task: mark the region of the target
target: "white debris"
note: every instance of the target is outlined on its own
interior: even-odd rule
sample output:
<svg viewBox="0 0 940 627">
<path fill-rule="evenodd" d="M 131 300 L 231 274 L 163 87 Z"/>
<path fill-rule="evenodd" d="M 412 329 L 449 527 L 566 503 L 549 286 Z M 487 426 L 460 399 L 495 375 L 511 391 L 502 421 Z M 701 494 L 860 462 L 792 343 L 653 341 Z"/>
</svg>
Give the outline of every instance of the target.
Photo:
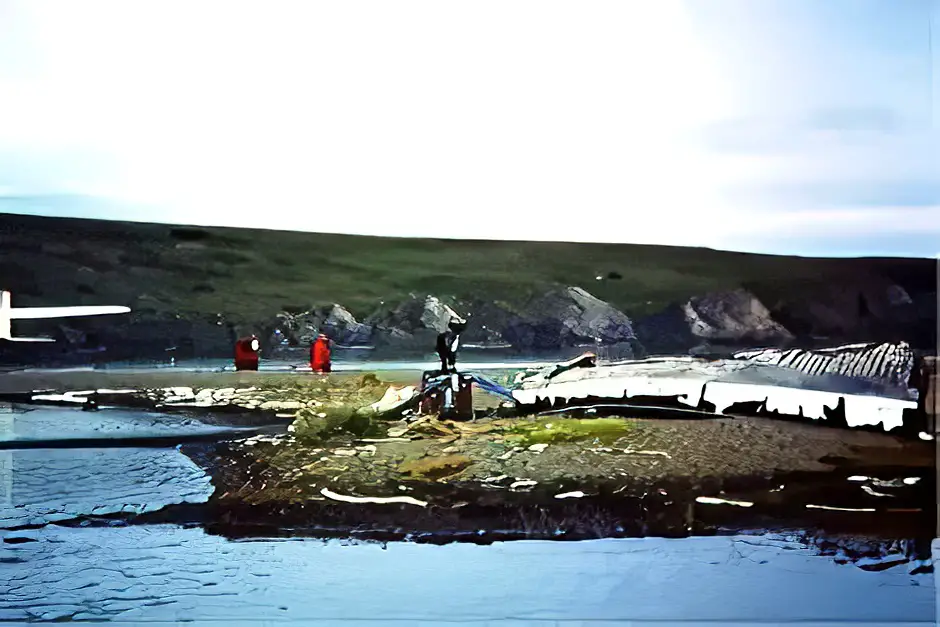
<svg viewBox="0 0 940 627">
<path fill-rule="evenodd" d="M 934 436 L 928 433 L 924 432 L 920 432 L 918 435 L 921 440 L 930 441 L 934 440 Z"/>
<path fill-rule="evenodd" d="M 398 406 L 411 400 L 417 393 L 417 389 L 413 386 L 407 386 L 402 388 L 398 388 L 391 386 L 386 391 L 383 398 L 370 406 L 373 411 L 379 413 L 391 410 Z"/>
<path fill-rule="evenodd" d="M 515 489 L 537 485 L 537 481 L 531 480 L 517 480 L 509 486 L 511 489 Z"/>
<path fill-rule="evenodd" d="M 296 429 L 294 425 L 292 424 L 287 426 L 287 431 L 292 433 L 296 431 Z"/>
<path fill-rule="evenodd" d="M 496 457 L 496 459 L 497 459 L 505 461 L 510 459 L 513 453 L 513 451 L 508 451 Z"/>
<path fill-rule="evenodd" d="M 369 457 L 374 456 L 377 450 L 376 445 L 368 445 L 356 447 L 356 450 L 359 451 L 359 456 L 365 456 Z"/>
<path fill-rule="evenodd" d="M 61 394 L 39 394 L 31 396 L 31 400 L 36 401 L 71 402 L 72 403 L 83 404 L 87 402 L 87 396 L 94 393 L 94 389 L 89 391 L 72 391 Z"/>
<path fill-rule="evenodd" d="M 580 491 L 574 491 L 555 495 L 555 499 L 576 498 L 581 498 L 586 496 L 584 492 Z"/>
<path fill-rule="evenodd" d="M 187 399 L 196 397 L 192 387 L 169 387 L 162 390 L 167 396 Z"/>
<path fill-rule="evenodd" d="M 498 476 L 490 477 L 483 479 L 483 483 L 496 483 L 503 480 L 507 479 L 508 475 L 503 474 Z"/>
<path fill-rule="evenodd" d="M 860 486 L 863 491 L 872 496 L 881 497 L 886 497 L 893 498 L 893 495 L 882 493 L 877 492 L 873 489 L 866 485 Z"/>
<path fill-rule="evenodd" d="M 741 501 L 733 501 L 714 497 L 700 496 L 696 498 L 696 502 L 704 504 L 724 504 L 742 507 L 751 507 L 755 504 L 751 502 Z"/>
<path fill-rule="evenodd" d="M 132 394 L 138 391 L 135 389 L 98 389 L 96 393 L 103 394 Z"/>
<path fill-rule="evenodd" d="M 667 458 L 672 458 L 668 453 L 660 451 L 646 450 L 637 450 L 628 448 L 624 449 L 624 453 L 629 454 L 643 455 L 658 456 L 663 456 Z"/>
<path fill-rule="evenodd" d="M 875 508 L 846 508 L 830 506 L 821 505 L 807 504 L 805 508 L 812 509 L 818 509 L 834 511 L 857 512 L 876 512 Z"/>
<path fill-rule="evenodd" d="M 531 405 L 542 399 L 550 401 L 580 399 L 591 397 L 618 399 L 640 396 L 673 397 L 691 408 L 697 408 L 702 399 L 715 405 L 714 413 L 721 414 L 734 404 L 744 401 L 762 401 L 765 409 L 820 420 L 827 420 L 825 409 L 844 403 L 846 421 L 849 427 L 880 424 L 886 431 L 903 425 L 903 411 L 917 407 L 916 401 L 840 391 L 826 391 L 768 384 L 761 382 L 748 383 L 736 381 L 734 377 L 748 377 L 748 371 L 756 371 L 755 364 L 742 360 L 723 360 L 708 362 L 691 358 L 652 358 L 607 366 L 588 368 L 576 368 L 549 378 L 545 371 L 523 378 L 512 392 L 514 399 L 522 405 Z M 757 364 L 762 369 L 778 367 Z"/>
<path fill-rule="evenodd" d="M 287 410 L 292 409 L 297 410 L 305 407 L 304 403 L 297 401 L 275 401 L 266 401 L 260 405 L 260 409 L 265 410 Z"/>
<path fill-rule="evenodd" d="M 868 481 L 872 482 L 875 486 L 882 487 L 900 487 L 904 485 L 914 485 L 921 479 L 918 477 L 908 477 L 901 480 L 897 479 L 889 480 L 883 480 L 860 475 L 856 475 L 848 478 L 849 481 L 865 482 Z M 867 492 L 870 490 L 863 486 L 862 489 Z M 869 492 L 877 496 L 880 494 Z"/>
<path fill-rule="evenodd" d="M 320 492 L 324 497 L 339 501 L 353 503 L 365 503 L 386 504 L 397 503 L 410 504 L 422 507 L 426 507 L 429 503 L 407 496 L 381 497 L 360 497 L 343 495 L 333 492 L 327 488 L 323 488 Z"/>
<path fill-rule="evenodd" d="M 548 444 L 542 443 L 534 444 L 528 447 L 528 450 L 535 453 L 540 454 L 548 448 Z"/>
</svg>

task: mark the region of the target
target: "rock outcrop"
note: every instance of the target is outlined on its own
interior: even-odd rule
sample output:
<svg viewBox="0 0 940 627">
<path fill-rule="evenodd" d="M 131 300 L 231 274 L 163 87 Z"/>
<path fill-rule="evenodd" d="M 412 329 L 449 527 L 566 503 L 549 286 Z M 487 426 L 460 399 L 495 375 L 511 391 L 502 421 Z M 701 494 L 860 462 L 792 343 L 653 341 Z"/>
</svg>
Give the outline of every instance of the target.
<svg viewBox="0 0 940 627">
<path fill-rule="evenodd" d="M 547 351 L 576 346 L 625 345 L 630 348 L 628 356 L 641 352 L 630 319 L 614 307 L 576 286 L 548 292 L 521 305 L 513 305 L 499 301 L 472 301 L 449 304 L 443 299 L 432 295 L 424 297 L 414 296 L 395 307 L 377 312 L 365 322 L 375 328 L 375 345 L 431 350 L 436 334 L 444 330 L 450 318 L 456 316 L 468 320 L 468 326 L 463 336 L 465 344 L 512 348 L 525 351 Z"/>
<path fill-rule="evenodd" d="M 320 315 L 325 314 L 320 325 L 320 331 L 338 343 L 347 346 L 356 346 L 367 345 L 372 341 L 373 328 L 367 324 L 358 322 L 352 314 L 340 305 L 336 304 L 322 311 Z"/>
<path fill-rule="evenodd" d="M 500 334 L 515 347 L 524 350 L 548 350 L 581 345 L 630 345 L 635 347 L 637 352 L 641 352 L 631 320 L 622 312 L 579 287 L 570 287 L 550 292 L 527 303 L 520 314 L 511 319 Z"/>
<path fill-rule="evenodd" d="M 338 303 L 295 314 L 282 312 L 273 323 L 267 324 L 264 334 L 268 341 L 266 347 L 275 348 L 285 343 L 291 347 L 307 347 L 322 332 L 339 345 L 356 346 L 368 345 L 372 341 L 373 327 L 357 321 L 353 315 Z"/>
<path fill-rule="evenodd" d="M 637 325 L 639 339 L 648 349 L 660 352 L 686 352 L 704 344 L 717 345 L 783 344 L 795 339 L 793 334 L 773 318 L 769 309 L 754 295 L 743 289 L 709 294 L 693 298 L 683 304 L 673 305 L 658 313 L 640 320 Z"/>
<path fill-rule="evenodd" d="M 409 299 L 392 308 L 382 308 L 366 318 L 365 323 L 374 329 L 374 339 L 376 346 L 403 346 L 422 347 L 432 351 L 435 344 L 436 336 L 445 330 L 449 321 L 453 318 L 462 318 L 452 307 L 436 296 L 430 295 L 422 297 L 412 295 Z"/>
<path fill-rule="evenodd" d="M 765 302 L 774 318 L 799 337 L 818 340 L 825 343 L 880 342 L 917 341 L 921 348 L 931 348 L 935 345 L 926 338 L 935 335 L 937 309 L 935 292 L 931 303 L 930 295 L 915 301 L 906 289 L 887 278 L 876 274 L 867 274 L 862 276 L 848 275 L 841 278 L 829 278 L 795 284 L 784 293 L 766 297 Z"/>
<path fill-rule="evenodd" d="M 683 313 L 693 335 L 706 340 L 721 342 L 773 342 L 790 340 L 794 337 L 790 332 L 772 318 L 771 312 L 752 294 L 741 288 L 734 291 L 710 294 L 692 299 L 682 307 Z"/>
</svg>

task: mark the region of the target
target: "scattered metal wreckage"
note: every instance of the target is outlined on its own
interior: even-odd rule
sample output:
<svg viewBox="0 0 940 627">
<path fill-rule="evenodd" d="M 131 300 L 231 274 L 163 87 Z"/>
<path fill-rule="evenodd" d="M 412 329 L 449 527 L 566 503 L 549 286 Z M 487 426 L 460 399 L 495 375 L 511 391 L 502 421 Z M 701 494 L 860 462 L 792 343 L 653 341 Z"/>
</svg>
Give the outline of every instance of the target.
<svg viewBox="0 0 940 627">
<path fill-rule="evenodd" d="M 413 400 L 420 413 L 440 413 L 459 420 L 473 417 L 472 386 L 510 401 L 515 415 L 578 411 L 597 412 L 654 411 L 660 415 L 749 415 L 817 421 L 839 426 L 923 431 L 927 426 L 921 397 L 926 391 L 909 386 L 915 366 L 915 355 L 905 343 L 891 344 L 864 344 L 814 351 L 770 349 L 738 353 L 729 359 L 710 359 L 690 357 L 663 357 L 598 364 L 595 354 L 587 353 L 569 361 L 542 368 L 520 372 L 509 389 L 475 373 L 426 372 Z M 389 411 L 405 407 L 411 400 L 403 400 Z"/>
</svg>

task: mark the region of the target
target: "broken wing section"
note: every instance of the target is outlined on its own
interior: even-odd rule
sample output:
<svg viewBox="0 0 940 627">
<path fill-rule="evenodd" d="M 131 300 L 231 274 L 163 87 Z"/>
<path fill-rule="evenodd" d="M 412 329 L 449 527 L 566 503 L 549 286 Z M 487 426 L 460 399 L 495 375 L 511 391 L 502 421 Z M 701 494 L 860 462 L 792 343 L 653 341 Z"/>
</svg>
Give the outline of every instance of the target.
<svg viewBox="0 0 940 627">
<path fill-rule="evenodd" d="M 69 307 L 45 307 L 23 308 L 10 308 L 9 319 L 40 319 L 70 317 L 91 316 L 127 313 L 130 312 L 130 308 L 119 306 L 73 306 Z"/>
<path fill-rule="evenodd" d="M 118 314 L 131 312 L 130 308 L 122 306 L 85 306 L 13 308 L 10 291 L 0 291 L 0 340 L 15 342 L 55 342 L 54 338 L 38 337 L 13 337 L 11 321 L 15 319 L 44 319 Z"/>
</svg>

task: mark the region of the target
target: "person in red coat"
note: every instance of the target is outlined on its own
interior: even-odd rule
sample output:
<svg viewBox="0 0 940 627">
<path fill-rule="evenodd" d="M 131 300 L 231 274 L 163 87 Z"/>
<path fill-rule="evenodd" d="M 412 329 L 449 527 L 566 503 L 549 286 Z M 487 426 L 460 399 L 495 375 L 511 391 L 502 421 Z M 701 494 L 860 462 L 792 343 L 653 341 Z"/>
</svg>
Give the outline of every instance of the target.
<svg viewBox="0 0 940 627">
<path fill-rule="evenodd" d="M 236 343 L 235 350 L 235 366 L 236 370 L 258 370 L 259 362 L 260 343 L 257 337 L 253 335 L 239 339 Z"/>
<path fill-rule="evenodd" d="M 310 355 L 310 365 L 312 372 L 328 373 L 331 372 L 331 351 L 330 340 L 326 335 L 321 333 L 311 344 Z"/>
</svg>

